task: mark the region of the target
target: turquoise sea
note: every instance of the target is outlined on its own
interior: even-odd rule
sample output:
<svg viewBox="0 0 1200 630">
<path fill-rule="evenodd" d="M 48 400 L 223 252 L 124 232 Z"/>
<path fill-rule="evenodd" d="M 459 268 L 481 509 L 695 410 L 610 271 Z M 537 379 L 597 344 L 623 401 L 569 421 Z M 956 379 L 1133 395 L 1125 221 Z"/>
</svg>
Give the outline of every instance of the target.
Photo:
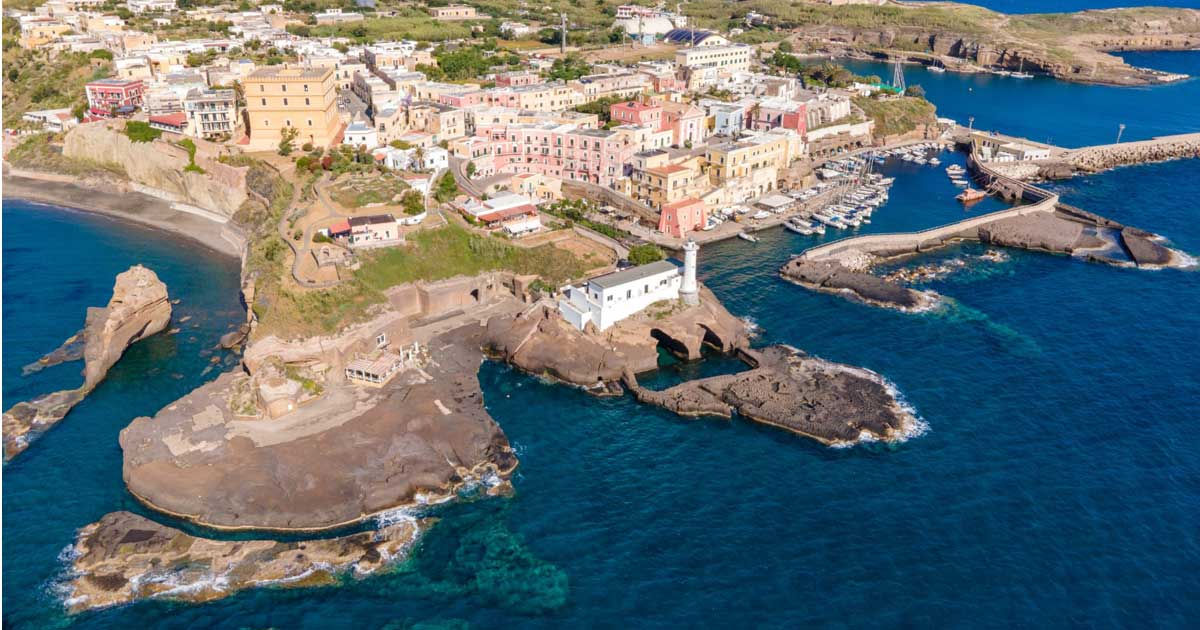
<svg viewBox="0 0 1200 630">
<path fill-rule="evenodd" d="M 786 342 L 828 359 L 865 366 L 888 376 L 928 424 L 928 432 L 901 444 L 834 449 L 744 421 L 686 420 L 638 405 L 629 398 L 598 399 L 485 362 L 480 371 L 486 403 L 521 455 L 514 498 L 468 501 L 436 511 L 442 519 L 399 571 L 326 589 L 249 591 L 205 606 L 152 602 L 66 617 L 52 588 L 76 529 L 115 509 L 139 509 L 121 485 L 117 432 L 134 416 L 148 414 L 211 377 L 212 344 L 239 316 L 235 263 L 154 232 L 82 214 L 6 201 L 3 212 L 3 405 L 76 382 L 77 364 L 22 378 L 19 369 L 78 330 L 86 306 L 104 303 L 114 274 L 137 261 L 154 267 L 181 301 L 177 314 L 194 316 L 179 333 L 131 348 L 98 391 L 4 471 L 3 615 L 5 628 L 71 628 L 744 627 L 1195 627 L 1200 615 L 1200 444 L 1193 438 L 1200 413 L 1200 273 L 1112 268 L 1049 255 L 1015 252 L 1001 264 L 978 260 L 979 246 L 932 253 L 928 260 L 964 259 L 964 270 L 929 285 L 954 301 L 945 312 L 911 316 L 867 307 L 786 284 L 774 272 L 790 256 L 816 241 L 780 230 L 766 232 L 758 245 L 733 240 L 701 250 L 701 277 L 733 312 L 759 324 L 759 343 Z M 1198 82 L 1135 91 L 980 77 L 967 97 L 949 75 L 942 85 L 920 78 L 947 116 L 971 112 L 994 127 L 1023 134 L 1050 128 L 1060 144 L 1102 142 L 1121 120 L 1143 136 L 1200 127 Z M 1183 250 L 1200 254 L 1200 162 L 1191 160 L 1121 169 L 1054 185 L 1068 202 L 1168 236 Z M 885 165 L 898 179 L 889 201 L 862 232 L 919 229 L 1000 207 L 993 199 L 964 211 L 942 169 Z M 660 386 L 693 374 L 735 368 L 731 361 L 666 367 L 651 381 Z M 1142 56 L 1142 64 L 1200 72 L 1200 53 Z"/>
</svg>

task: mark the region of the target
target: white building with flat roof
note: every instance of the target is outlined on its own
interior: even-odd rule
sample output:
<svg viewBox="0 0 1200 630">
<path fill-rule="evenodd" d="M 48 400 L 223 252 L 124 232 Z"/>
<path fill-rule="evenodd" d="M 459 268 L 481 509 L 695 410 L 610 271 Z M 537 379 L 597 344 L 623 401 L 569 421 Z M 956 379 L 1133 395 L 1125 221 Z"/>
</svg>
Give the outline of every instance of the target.
<svg viewBox="0 0 1200 630">
<path fill-rule="evenodd" d="M 564 297 L 559 300 L 559 310 L 567 321 L 582 331 L 590 323 L 602 331 L 658 301 L 679 299 L 683 275 L 680 267 L 669 261 L 663 260 L 600 276 L 587 281 L 582 287 L 568 286 L 563 289 Z"/>
</svg>

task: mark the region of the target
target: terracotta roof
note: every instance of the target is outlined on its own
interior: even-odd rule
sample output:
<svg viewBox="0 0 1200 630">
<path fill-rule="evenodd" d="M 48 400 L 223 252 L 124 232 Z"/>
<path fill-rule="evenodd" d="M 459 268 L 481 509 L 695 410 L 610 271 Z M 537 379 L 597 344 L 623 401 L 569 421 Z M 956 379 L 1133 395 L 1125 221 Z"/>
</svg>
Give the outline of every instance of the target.
<svg viewBox="0 0 1200 630">
<path fill-rule="evenodd" d="M 536 212 L 536 207 L 529 204 L 524 204 L 510 208 L 479 215 L 477 218 L 482 221 L 489 223 L 500 221 L 513 217 L 534 212 Z"/>
<path fill-rule="evenodd" d="M 183 112 L 177 112 L 169 114 L 149 116 L 149 122 L 172 126 L 175 127 L 182 127 L 186 125 L 186 114 Z"/>
<path fill-rule="evenodd" d="M 329 229 L 331 234 L 339 234 L 346 233 L 350 231 L 350 225 L 349 220 L 342 220 L 331 225 Z"/>
</svg>

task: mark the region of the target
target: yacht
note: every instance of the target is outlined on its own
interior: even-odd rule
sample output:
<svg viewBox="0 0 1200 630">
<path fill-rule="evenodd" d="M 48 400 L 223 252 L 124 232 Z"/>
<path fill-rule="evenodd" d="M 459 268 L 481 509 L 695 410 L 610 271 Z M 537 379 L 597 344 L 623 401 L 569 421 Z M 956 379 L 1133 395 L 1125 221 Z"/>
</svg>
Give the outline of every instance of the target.
<svg viewBox="0 0 1200 630">
<path fill-rule="evenodd" d="M 940 165 L 941 164 L 941 160 L 935 157 L 933 157 L 928 159 L 928 164 L 935 167 Z"/>
<path fill-rule="evenodd" d="M 760 240 L 757 237 L 752 235 L 745 232 L 739 232 L 737 235 L 738 238 L 754 243 L 756 243 Z"/>
<path fill-rule="evenodd" d="M 1010 76 L 1014 78 L 1025 79 L 1033 78 L 1033 75 L 1029 73 L 1025 73 L 1023 70 L 1023 64 L 1024 60 L 1021 59 L 1019 70 L 1010 74 Z"/>
<path fill-rule="evenodd" d="M 945 73 L 946 69 L 940 65 L 935 65 L 927 67 L 928 71 L 936 73 Z"/>
<path fill-rule="evenodd" d="M 813 234 L 813 229 L 807 222 L 793 221 L 784 222 L 785 229 L 799 234 L 808 236 Z"/>
</svg>

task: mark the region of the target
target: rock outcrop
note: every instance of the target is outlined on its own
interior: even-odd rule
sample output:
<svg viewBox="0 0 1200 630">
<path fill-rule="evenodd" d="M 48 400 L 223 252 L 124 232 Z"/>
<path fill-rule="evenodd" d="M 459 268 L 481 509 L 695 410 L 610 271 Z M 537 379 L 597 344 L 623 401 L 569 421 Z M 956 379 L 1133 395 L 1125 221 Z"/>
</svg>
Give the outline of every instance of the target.
<svg viewBox="0 0 1200 630">
<path fill-rule="evenodd" d="M 247 199 L 246 168 L 223 164 L 216 159 L 218 149 L 198 139 L 194 140 L 198 147 L 196 162 L 204 173 L 184 170 L 189 163 L 188 150 L 163 141 L 133 143 L 123 132 L 122 121 L 78 125 L 66 134 L 63 155 L 69 158 L 116 166 L 123 171 L 140 192 L 197 207 L 227 218 L 231 218 Z"/>
<path fill-rule="evenodd" d="M 888 281 L 866 272 L 856 271 L 835 260 L 808 260 L 797 257 L 786 263 L 780 271 L 781 276 L 786 280 L 814 290 L 843 294 L 872 305 L 892 308 L 906 312 L 915 312 L 929 309 L 937 304 L 937 296 L 917 291 Z"/>
<path fill-rule="evenodd" d="M 343 573 L 363 576 L 377 572 L 405 558 L 425 525 L 415 520 L 401 520 L 377 530 L 328 539 L 282 542 L 271 540 L 219 540 L 199 538 L 128 512 L 114 512 L 83 528 L 77 536 L 64 603 L 71 613 L 154 598 L 198 602 L 216 600 L 253 587 L 306 587 L 334 583 Z"/>
<path fill-rule="evenodd" d="M 639 373 L 657 369 L 659 344 L 684 360 L 700 359 L 704 344 L 726 353 L 748 345 L 748 334 L 745 324 L 727 311 L 707 288 L 702 287 L 700 305 L 688 307 L 676 302 L 665 302 L 653 305 L 603 332 L 578 330 L 563 319 L 554 306 L 548 303 L 513 317 L 493 318 L 488 323 L 484 346 L 489 353 L 529 373 L 546 376 L 584 387 L 596 387 L 619 381 L 627 370 Z"/>
<path fill-rule="evenodd" d="M 166 286 L 153 271 L 140 265 L 135 266 L 117 276 L 110 301 L 105 308 L 88 308 L 84 329 L 42 360 L 47 363 L 83 358 L 85 363 L 83 384 L 79 388 L 51 393 L 28 402 L 20 402 L 3 414 L 3 435 L 5 459 L 10 459 L 27 448 L 33 436 L 58 422 L 104 379 L 109 370 L 131 344 L 165 329 L 170 321 L 171 307 Z M 74 349 L 81 342 L 83 351 Z"/>
<path fill-rule="evenodd" d="M 499 492 L 518 462 L 502 430 L 485 411 L 478 379 L 483 328 L 472 323 L 431 338 L 427 363 L 402 369 L 384 384 L 352 383 L 326 362 L 338 359 L 302 353 L 297 349 L 267 357 L 252 344 L 246 351 L 245 372 L 226 373 L 149 417 L 136 418 L 119 436 L 124 458 L 123 476 L 129 490 L 150 507 L 209 527 L 233 529 L 321 530 L 358 522 L 393 508 L 450 498 L 465 484 L 481 482 Z"/>
<path fill-rule="evenodd" d="M 789 346 L 772 346 L 764 349 L 743 351 L 754 368 L 737 374 L 716 376 L 684 383 L 662 391 L 648 390 L 637 385 L 635 377 L 627 377 L 626 384 L 640 402 L 656 405 L 685 416 L 716 416 L 729 418 L 734 414 L 812 438 L 829 445 L 844 445 L 866 440 L 898 440 L 920 431 L 921 422 L 897 400 L 894 389 L 879 375 L 867 370 L 817 359 Z"/>
<path fill-rule="evenodd" d="M 1200 134 L 1187 134 L 1166 138 L 1084 148 L 1067 152 L 1062 159 L 1077 171 L 1090 172 L 1097 172 L 1120 166 L 1189 158 L 1200 158 Z"/>
</svg>

